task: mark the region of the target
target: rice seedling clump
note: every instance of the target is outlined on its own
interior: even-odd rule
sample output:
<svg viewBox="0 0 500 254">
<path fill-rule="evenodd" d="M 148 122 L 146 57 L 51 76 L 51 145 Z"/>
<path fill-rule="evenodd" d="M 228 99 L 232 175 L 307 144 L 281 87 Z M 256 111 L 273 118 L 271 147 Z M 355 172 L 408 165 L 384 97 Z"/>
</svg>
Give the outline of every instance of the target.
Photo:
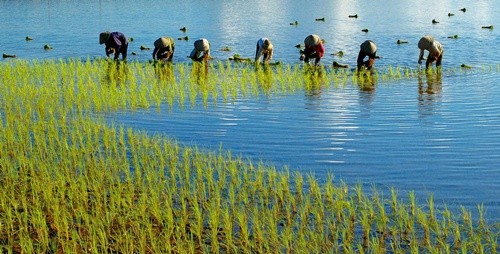
<svg viewBox="0 0 500 254">
<path fill-rule="evenodd" d="M 431 195 L 425 204 L 419 204 L 413 192 L 407 197 L 400 197 L 394 188 L 388 198 L 375 188 L 367 194 L 360 185 L 354 186 L 334 182 L 332 177 L 321 183 L 314 176 L 254 163 L 223 150 L 209 151 L 181 145 L 165 136 L 153 135 L 133 129 L 107 124 L 102 117 L 103 113 L 153 107 L 181 105 L 187 100 L 193 103 L 201 101 L 207 106 L 220 100 L 231 101 L 238 97 L 276 93 L 283 94 L 315 88 L 317 77 L 322 77 L 322 86 L 346 85 L 350 72 L 305 72 L 295 66 L 282 66 L 265 70 L 223 62 L 211 63 L 207 72 L 204 66 L 182 64 L 166 66 L 132 62 L 126 64 L 109 61 L 50 60 L 39 62 L 16 61 L 0 64 L 0 249 L 2 253 L 196 253 L 200 252 L 245 253 L 315 253 L 336 252 L 355 253 L 462 252 L 495 253 L 498 247 L 499 227 L 486 222 L 482 216 L 485 208 L 478 206 L 479 217 L 475 219 L 465 207 L 460 214 L 454 214 L 447 209 L 437 210 Z M 396 68 L 388 72 L 398 73 L 403 71 Z"/>
</svg>

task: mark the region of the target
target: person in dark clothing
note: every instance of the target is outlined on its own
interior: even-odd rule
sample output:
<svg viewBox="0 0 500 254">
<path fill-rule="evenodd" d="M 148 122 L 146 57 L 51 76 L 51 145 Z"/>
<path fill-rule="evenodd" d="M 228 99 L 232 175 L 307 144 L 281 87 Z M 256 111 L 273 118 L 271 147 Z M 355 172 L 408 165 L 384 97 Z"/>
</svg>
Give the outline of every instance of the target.
<svg viewBox="0 0 500 254">
<path fill-rule="evenodd" d="M 203 38 L 200 39 L 195 41 L 194 44 L 194 48 L 191 53 L 189 57 L 194 61 L 197 62 L 203 62 L 207 63 L 209 58 L 210 58 L 210 44 L 207 39 Z"/>
<path fill-rule="evenodd" d="M 370 71 L 373 66 L 375 61 L 377 48 L 376 44 L 372 41 L 371 40 L 367 40 L 360 45 L 360 50 L 358 54 L 357 63 L 357 69 L 360 70 L 364 68 Z M 368 55 L 368 60 L 364 62 L 364 58 Z"/>
<path fill-rule="evenodd" d="M 153 60 L 162 60 L 170 62 L 172 61 L 174 52 L 175 50 L 175 42 L 173 38 L 169 37 L 161 37 L 155 41 L 154 44 L 155 47 L 153 51 L 152 56 Z"/>
<path fill-rule="evenodd" d="M 107 57 L 114 53 L 114 60 L 118 60 L 120 53 L 122 56 L 122 60 L 126 60 L 127 56 L 128 44 L 128 40 L 124 34 L 120 32 L 113 32 L 105 31 L 107 32 L 102 32 L 99 37 L 99 43 L 101 44 L 105 44 L 105 50 Z"/>
</svg>

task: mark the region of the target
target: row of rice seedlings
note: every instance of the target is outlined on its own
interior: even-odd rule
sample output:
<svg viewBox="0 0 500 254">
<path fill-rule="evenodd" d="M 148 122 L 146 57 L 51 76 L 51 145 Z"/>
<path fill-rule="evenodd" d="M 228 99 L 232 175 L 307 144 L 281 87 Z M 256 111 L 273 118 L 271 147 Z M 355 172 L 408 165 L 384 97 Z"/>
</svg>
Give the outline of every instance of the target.
<svg viewBox="0 0 500 254">
<path fill-rule="evenodd" d="M 334 185 L 332 177 L 321 186 L 311 174 L 304 180 L 302 174 L 279 171 L 260 164 L 256 166 L 221 150 L 217 152 L 200 152 L 196 148 L 182 147 L 167 139 L 113 126 L 109 127 L 91 117 L 94 112 L 149 107 L 167 87 L 172 95 L 187 93 L 207 98 L 221 78 L 199 69 L 201 76 L 173 76 L 182 86 L 151 81 L 155 69 L 136 63 L 121 65 L 114 62 L 60 62 L 20 63 L 3 66 L 0 90 L 0 169 L 1 192 L 0 201 L 0 247 L 3 252 L 169 252 L 327 252 L 397 252 L 418 251 L 441 252 L 452 250 L 495 252 L 497 247 L 498 228 L 489 226 L 481 215 L 478 220 L 473 220 L 470 212 L 464 209 L 462 215 L 452 216 L 448 210 L 436 213 L 431 196 L 426 207 L 418 206 L 412 193 L 409 204 L 401 203 L 394 189 L 390 199 L 384 199 L 376 188 L 369 197 L 356 185 L 354 195 L 346 184 Z M 298 68 L 281 68 L 283 76 L 272 74 L 282 88 L 274 91 L 312 89 L 317 83 L 304 80 L 304 73 Z M 254 71 L 241 72 L 227 64 L 222 70 L 226 76 L 243 80 L 238 89 L 255 92 L 252 83 L 257 77 Z M 328 80 L 347 80 L 347 72 L 327 75 L 316 70 L 307 70 L 310 75 Z M 188 66 L 177 66 L 179 73 L 186 73 Z M 101 70 L 103 66 L 111 67 L 103 74 Z"/>
<path fill-rule="evenodd" d="M 343 87 L 350 83 L 361 86 L 373 87 L 377 82 L 385 82 L 424 75 L 425 71 L 391 66 L 370 72 L 354 72 L 348 69 L 332 70 L 296 65 L 256 66 L 244 64 L 236 65 L 227 61 L 212 62 L 207 66 L 197 64 L 189 65 L 185 63 L 174 64 L 154 64 L 138 62 L 125 63 L 100 60 L 95 61 L 67 60 L 47 60 L 43 61 L 19 61 L 2 63 L 0 70 L 2 84 L 8 84 L 1 88 L 2 94 L 9 94 L 9 89 L 23 89 L 30 94 L 35 90 L 43 89 L 48 93 L 54 94 L 61 93 L 65 108 L 81 112 L 104 112 L 155 107 L 158 111 L 165 103 L 172 110 L 175 104 L 182 108 L 188 101 L 193 108 L 199 101 L 206 107 L 211 104 L 234 102 L 240 97 L 256 96 L 283 95 L 304 91 L 308 92 L 326 89 Z M 430 69 L 426 72 L 440 72 L 457 73 L 452 69 L 444 70 Z M 483 71 L 493 71 L 493 66 L 483 67 Z"/>
<path fill-rule="evenodd" d="M 1 213 L 0 244 L 2 252 L 28 253 L 51 252 L 172 252 L 176 253 L 213 252 L 369 252 L 375 253 L 420 251 L 424 252 L 473 251 L 495 252 L 498 229 L 488 225 L 482 217 L 475 221 L 465 208 L 461 215 L 435 211 L 431 196 L 426 206 L 418 206 L 413 195 L 410 204 L 403 203 L 393 190 L 390 198 L 385 198 L 375 188 L 370 196 L 364 194 L 360 185 L 352 189 L 344 183 L 335 184 L 331 176 L 323 186 L 311 175 L 306 176 L 288 171 L 278 171 L 262 164 L 254 165 L 221 150 L 217 152 L 201 151 L 195 148 L 183 147 L 165 138 L 118 127 L 109 127 L 84 115 L 47 115 L 43 118 L 21 113 L 26 109 L 12 107 L 4 110 L 0 127 L 1 183 L 0 209 Z M 61 106 L 63 100 L 59 99 L 45 107 L 48 113 Z M 53 99 L 53 95 L 41 92 L 38 99 Z M 11 93 L 20 100 L 30 98 Z M 29 105 L 31 101 L 24 101 L 19 105 Z"/>
</svg>

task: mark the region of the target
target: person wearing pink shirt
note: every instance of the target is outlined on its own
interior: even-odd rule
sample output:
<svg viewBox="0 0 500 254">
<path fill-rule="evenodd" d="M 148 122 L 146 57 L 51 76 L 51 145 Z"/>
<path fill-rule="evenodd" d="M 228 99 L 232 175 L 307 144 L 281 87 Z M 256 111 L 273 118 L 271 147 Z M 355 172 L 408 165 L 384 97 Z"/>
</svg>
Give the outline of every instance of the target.
<svg viewBox="0 0 500 254">
<path fill-rule="evenodd" d="M 325 51 L 322 40 L 321 39 L 318 35 L 314 34 L 307 36 L 304 40 L 305 48 L 302 52 L 301 50 L 301 55 L 300 60 L 303 61 L 308 64 L 309 63 L 311 59 L 315 59 L 315 65 L 318 65 L 321 59 L 324 55 Z"/>
</svg>

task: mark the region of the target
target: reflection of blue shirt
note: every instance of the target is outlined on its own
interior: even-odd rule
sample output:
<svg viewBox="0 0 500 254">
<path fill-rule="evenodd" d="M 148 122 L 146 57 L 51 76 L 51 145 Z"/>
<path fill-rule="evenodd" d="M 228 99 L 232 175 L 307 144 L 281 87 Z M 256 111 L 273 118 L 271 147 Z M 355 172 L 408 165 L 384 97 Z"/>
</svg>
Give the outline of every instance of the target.
<svg viewBox="0 0 500 254">
<path fill-rule="evenodd" d="M 110 35 L 109 39 L 105 42 L 106 48 L 106 52 L 107 52 L 112 48 L 116 49 L 115 50 L 115 58 L 117 58 L 120 52 L 125 60 L 127 56 L 128 41 L 127 39 L 123 33 L 119 32 L 112 32 Z"/>
</svg>

